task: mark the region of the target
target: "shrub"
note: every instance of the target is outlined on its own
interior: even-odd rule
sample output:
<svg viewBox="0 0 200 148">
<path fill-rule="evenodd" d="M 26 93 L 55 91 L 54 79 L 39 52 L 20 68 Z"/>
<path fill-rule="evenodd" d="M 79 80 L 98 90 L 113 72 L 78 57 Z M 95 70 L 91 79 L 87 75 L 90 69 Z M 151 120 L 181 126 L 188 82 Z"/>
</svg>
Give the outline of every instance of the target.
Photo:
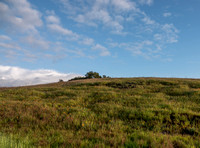
<svg viewBox="0 0 200 148">
<path fill-rule="evenodd" d="M 88 71 L 85 75 L 86 78 L 102 78 L 99 74 L 99 73 L 91 71 L 89 73 Z"/>
</svg>

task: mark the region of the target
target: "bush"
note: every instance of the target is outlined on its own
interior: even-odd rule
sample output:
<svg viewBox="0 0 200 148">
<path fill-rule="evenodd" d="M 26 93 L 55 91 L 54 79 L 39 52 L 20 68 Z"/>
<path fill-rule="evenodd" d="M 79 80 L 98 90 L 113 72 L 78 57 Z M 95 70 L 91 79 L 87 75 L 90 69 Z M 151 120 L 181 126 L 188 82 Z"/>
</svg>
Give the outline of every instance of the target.
<svg viewBox="0 0 200 148">
<path fill-rule="evenodd" d="M 71 79 L 68 81 L 79 80 L 88 79 L 85 77 L 76 77 Z"/>
<path fill-rule="evenodd" d="M 102 78 L 99 74 L 99 73 L 91 71 L 89 72 L 87 72 L 85 76 L 87 78 Z"/>
<path fill-rule="evenodd" d="M 89 79 L 98 78 L 110 78 L 110 77 L 105 75 L 101 76 L 99 76 L 101 75 L 97 72 L 90 71 L 86 73 L 85 76 L 86 77 L 76 77 L 72 79 L 68 80 L 70 81 L 77 80 Z"/>
</svg>

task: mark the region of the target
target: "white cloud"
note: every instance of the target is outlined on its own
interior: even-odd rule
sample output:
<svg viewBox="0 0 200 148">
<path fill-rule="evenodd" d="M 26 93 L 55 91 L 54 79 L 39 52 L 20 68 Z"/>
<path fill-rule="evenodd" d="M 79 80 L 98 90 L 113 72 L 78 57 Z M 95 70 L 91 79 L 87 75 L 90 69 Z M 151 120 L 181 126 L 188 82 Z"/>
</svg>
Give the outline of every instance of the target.
<svg viewBox="0 0 200 148">
<path fill-rule="evenodd" d="M 1 43 L 0 41 L 0 47 L 7 48 L 14 48 L 16 47 L 8 43 Z"/>
<path fill-rule="evenodd" d="M 136 9 L 136 4 L 135 3 L 128 0 L 111 0 L 111 2 L 117 9 L 125 11 L 128 11 L 132 9 Z"/>
<path fill-rule="evenodd" d="M 0 39 L 0 51 L 1 57 L 3 57 L 7 59 L 8 57 L 8 61 L 13 62 L 13 61 L 18 59 L 19 57 L 20 61 L 22 59 L 21 56 L 25 54 L 24 53 L 27 51 L 23 49 L 16 41 L 10 39 L 8 40 L 3 40 L 1 41 Z"/>
<path fill-rule="evenodd" d="M 78 23 L 94 26 L 97 32 L 105 28 L 109 30 L 107 34 L 111 33 L 123 35 L 130 35 L 134 36 L 136 40 L 132 42 L 126 43 L 114 42 L 107 44 L 112 46 L 110 48 L 117 48 L 129 50 L 134 55 L 140 55 L 146 57 L 155 57 L 159 55 L 164 48 L 168 44 L 174 43 L 178 41 L 178 32 L 173 24 L 163 24 L 157 21 L 153 20 L 151 16 L 141 9 L 140 10 L 140 5 L 152 5 L 154 1 L 152 0 L 139 0 L 135 1 L 127 0 L 93 0 L 95 1 L 86 0 L 86 2 L 79 2 L 79 0 L 72 1 L 66 0 L 61 0 L 64 5 L 66 9 L 64 10 L 68 17 L 74 20 Z M 99 47 L 97 43 L 92 43 L 94 44 L 92 48 L 94 50 L 103 51 L 107 51 L 103 48 Z M 108 55 L 111 53 L 110 52 L 101 52 L 101 55 Z M 136 28 L 133 32 L 128 31 L 131 27 Z M 73 9 L 73 13 L 66 11 Z M 102 28 L 98 28 L 102 26 Z"/>
<path fill-rule="evenodd" d="M 47 26 L 50 30 L 56 33 L 66 36 L 68 36 L 70 40 L 78 40 L 79 36 L 79 35 L 68 29 L 61 26 L 59 17 L 56 16 L 54 12 L 53 14 L 47 16 L 46 18 L 47 24 L 48 22 Z"/>
<path fill-rule="evenodd" d="M 27 43 L 33 47 L 36 48 L 48 49 L 49 47 L 49 43 L 51 42 L 46 41 L 40 37 L 37 38 L 33 36 L 28 36 L 24 38 L 23 41 L 23 42 Z"/>
<path fill-rule="evenodd" d="M 50 15 L 46 17 L 47 22 L 49 23 L 60 24 L 60 19 L 54 15 Z"/>
<path fill-rule="evenodd" d="M 141 56 L 147 59 L 149 59 L 156 58 L 160 56 L 160 52 L 162 51 L 162 46 L 151 40 L 146 40 L 134 42 L 128 42 L 118 43 L 111 41 L 113 40 L 108 40 L 107 44 L 112 48 L 117 48 L 124 49 L 128 51 L 134 56 Z"/>
<path fill-rule="evenodd" d="M 43 23 L 41 19 L 41 14 L 37 10 L 32 8 L 31 4 L 26 0 L 8 0 L 4 3 L 5 2 L 0 2 L 0 22 L 2 23 L 1 26 L 2 26 L 10 31 L 17 32 L 19 31 L 23 33 L 32 32 L 30 33 L 37 32 L 37 27 L 43 26 L 42 25 Z"/>
<path fill-rule="evenodd" d="M 130 28 L 134 28 L 138 27 L 139 29 L 135 29 L 135 33 L 130 31 L 130 34 L 136 34 L 142 38 L 134 41 L 129 47 L 135 48 L 137 52 L 145 55 L 147 50 L 154 50 L 155 46 L 150 45 L 141 41 L 146 40 L 150 40 L 154 39 L 155 45 L 159 45 L 159 50 L 162 45 L 166 45 L 170 43 L 174 43 L 178 41 L 178 32 L 173 24 L 161 24 L 153 19 L 143 11 L 140 8 L 140 4 L 152 5 L 154 0 L 139 0 L 135 1 L 131 0 L 93 0 L 95 1 L 87 0 L 83 1 L 79 0 L 69 1 L 71 0 L 60 0 L 66 9 L 62 11 L 67 12 L 68 17 L 74 20 L 79 23 L 94 26 L 96 26 L 93 28 L 102 27 L 103 31 L 110 33 L 125 35 L 127 30 Z M 24 42 L 28 43 L 32 47 L 37 47 L 45 49 L 52 49 L 57 46 L 55 44 L 53 48 L 50 47 L 50 43 L 40 36 L 37 29 L 43 25 L 41 17 L 41 13 L 34 8 L 32 6 L 27 0 L 4 0 L 0 2 L 0 27 L 9 30 L 11 27 L 11 31 L 19 31 L 23 33 L 32 33 L 30 34 L 25 34 L 28 38 L 24 38 Z M 83 51 L 87 52 L 84 46 L 85 45 L 89 46 L 89 49 L 95 50 L 100 53 L 101 56 L 106 56 L 111 55 L 107 48 L 97 43 L 90 37 L 79 34 L 73 30 L 63 24 L 58 16 L 56 16 L 54 11 L 50 11 L 46 13 L 45 20 L 46 24 L 44 29 L 48 29 L 47 28 L 53 32 L 57 33 L 59 39 L 63 38 L 69 40 L 75 41 L 84 47 L 81 49 L 73 48 L 69 48 L 80 52 L 81 55 L 84 55 Z M 3 48 L 14 49 L 14 44 L 8 43 L 10 38 L 4 35 L 0 35 L 0 46 Z M 166 16 L 172 15 L 168 13 L 162 15 L 168 17 Z M 95 31 L 99 31 L 97 28 Z M 149 29 L 149 32 L 145 31 Z M 148 37 L 144 37 L 146 34 Z M 36 32 L 38 34 L 33 34 Z"/>
<path fill-rule="evenodd" d="M 22 86 L 39 84 L 43 84 L 47 83 L 58 82 L 60 78 L 61 79 L 65 81 L 66 81 L 77 76 L 81 76 L 82 75 L 74 74 L 70 74 L 60 73 L 53 70 L 47 70 L 43 69 L 39 70 L 33 70 L 23 69 L 18 67 L 4 66 L 0 65 L 0 87 L 5 87 L 18 86 Z"/>
<path fill-rule="evenodd" d="M 172 14 L 169 12 L 167 12 L 162 14 L 164 15 L 162 16 L 166 17 L 170 17 Z"/>
<path fill-rule="evenodd" d="M 14 49 L 21 50 L 21 48 L 17 45 L 13 43 L 6 43 L 0 42 L 0 47 L 3 48 Z"/>
<path fill-rule="evenodd" d="M 94 43 L 94 39 L 90 38 L 84 38 L 80 43 L 84 44 L 85 45 L 93 45 Z"/>
<path fill-rule="evenodd" d="M 123 26 L 117 21 L 113 19 L 110 15 L 108 11 L 97 8 L 94 9 L 84 14 L 81 14 L 76 17 L 75 20 L 76 21 L 80 23 L 82 23 L 92 26 L 97 26 L 98 22 L 102 23 L 106 26 L 112 28 L 112 30 L 116 31 L 117 32 L 121 32 L 123 30 Z"/>
<path fill-rule="evenodd" d="M 148 5 L 152 5 L 154 0 L 139 0 L 139 3 Z"/>
<path fill-rule="evenodd" d="M 11 38 L 5 35 L 0 35 L 0 41 L 5 40 L 11 40 Z"/>
<path fill-rule="evenodd" d="M 100 56 L 109 56 L 110 54 L 110 53 L 107 48 L 99 44 L 97 44 L 91 49 L 100 51 Z"/>
<path fill-rule="evenodd" d="M 148 40 L 145 40 L 145 41 L 133 43 L 134 44 L 123 44 L 119 45 L 126 48 L 124 49 L 131 51 L 133 55 L 140 55 L 146 57 L 150 54 L 150 50 L 152 45 L 153 45 L 153 42 Z"/>
<path fill-rule="evenodd" d="M 178 36 L 179 30 L 172 24 L 163 24 L 165 25 L 160 25 L 160 32 L 155 34 L 154 35 L 154 40 L 158 42 L 157 43 L 161 45 L 161 46 L 164 45 L 178 42 Z"/>
<path fill-rule="evenodd" d="M 161 34 L 155 34 L 154 37 L 154 39 L 158 41 L 163 39 L 163 35 Z"/>
<path fill-rule="evenodd" d="M 165 39 L 167 43 L 174 43 L 178 42 L 178 35 L 177 35 L 179 32 L 173 24 L 166 24 L 162 26 L 162 30 L 164 31 L 165 35 Z"/>
<path fill-rule="evenodd" d="M 72 1 L 74 2 L 67 0 L 60 0 L 60 1 L 66 9 L 62 10 L 68 15 L 68 17 L 74 20 L 79 23 L 84 24 L 91 26 L 98 27 L 103 25 L 103 28 L 107 28 L 110 30 L 109 33 L 117 34 L 121 35 L 125 35 L 128 33 L 124 31 L 126 29 L 124 25 L 127 22 L 132 23 L 137 20 L 135 19 L 142 18 L 142 22 L 143 22 L 148 25 L 153 25 L 157 23 L 149 17 L 147 16 L 145 12 L 141 11 L 137 4 L 138 3 L 150 5 L 153 3 L 153 0 L 141 0 L 137 1 L 125 0 L 93 0 L 95 1 L 86 0 L 86 2 L 81 2 L 78 0 Z"/>
<path fill-rule="evenodd" d="M 49 42 L 42 38 L 38 29 L 43 25 L 42 16 L 42 15 L 39 11 L 32 7 L 32 5 L 26 0 L 4 0 L 0 2 L 0 29 L 4 29 L 2 30 L 5 31 L 6 35 L 1 35 L 0 38 L 1 43 L 0 44 L 1 48 L 1 52 L 5 53 L 4 57 L 10 57 L 13 61 L 15 57 L 16 58 L 23 59 L 22 57 L 25 56 L 26 49 L 25 51 L 23 45 L 25 43 L 29 44 L 28 45 L 27 50 L 29 50 L 33 54 L 30 49 L 30 47 L 36 47 L 40 49 L 40 48 L 47 49 L 49 48 Z M 12 39 L 11 38 L 7 36 L 7 34 L 11 34 L 14 36 L 12 41 Z M 17 55 L 15 56 L 9 56 L 11 55 Z M 23 36 L 27 36 L 26 38 Z M 14 57 L 13 59 L 11 57 Z"/>
<path fill-rule="evenodd" d="M 48 28 L 53 31 L 59 34 L 71 37 L 76 40 L 79 38 L 79 34 L 78 36 L 77 34 L 72 32 L 72 31 L 65 28 L 64 28 L 58 24 L 48 24 Z"/>
<path fill-rule="evenodd" d="M 103 26 L 108 28 L 111 29 L 110 33 L 121 34 L 122 34 L 124 28 L 122 24 L 124 19 L 121 15 L 120 19 L 116 19 L 119 14 L 121 14 L 121 10 L 127 12 L 131 10 L 136 11 L 136 5 L 135 3 L 130 1 L 131 0 L 100 0 L 88 1 L 85 3 L 89 2 L 87 6 L 82 3 L 78 0 L 74 0 L 77 2 L 74 2 L 66 0 L 60 0 L 66 9 L 64 9 L 65 13 L 72 19 L 79 23 L 84 24 L 91 26 L 98 27 L 103 24 Z"/>
<path fill-rule="evenodd" d="M 146 16 L 141 20 L 146 24 L 148 25 L 152 25 L 155 24 L 155 21 L 150 19 L 150 17 Z"/>
<path fill-rule="evenodd" d="M 87 37 L 83 35 L 80 35 L 69 30 L 61 26 L 60 21 L 60 19 L 56 16 L 54 12 L 52 12 L 50 17 L 46 17 L 46 19 L 48 23 L 47 25 L 49 29 L 57 33 L 62 35 L 70 37 L 69 38 L 69 40 L 74 40 L 78 42 L 80 44 L 89 46 L 94 50 L 100 51 L 100 56 L 106 56 L 110 55 L 110 53 L 107 49 L 107 48 L 99 44 L 96 44 L 94 40 L 94 39 Z M 101 18 L 106 22 L 110 22 L 110 17 L 107 13 L 102 11 L 103 12 L 100 12 L 102 15 L 97 16 Z M 66 50 L 66 49 L 64 50 L 70 53 L 73 53 L 79 56 L 85 56 L 85 55 L 82 51 L 78 50 Z M 99 14 L 90 14 L 92 18 L 93 17 Z M 115 24 L 116 26 L 118 25 L 116 24 Z M 61 46 L 60 48 L 62 48 Z"/>
<path fill-rule="evenodd" d="M 77 50 L 63 49 L 68 53 L 70 53 L 75 55 L 75 57 L 86 57 L 86 55 L 82 52 L 84 51 L 78 50 Z"/>
</svg>

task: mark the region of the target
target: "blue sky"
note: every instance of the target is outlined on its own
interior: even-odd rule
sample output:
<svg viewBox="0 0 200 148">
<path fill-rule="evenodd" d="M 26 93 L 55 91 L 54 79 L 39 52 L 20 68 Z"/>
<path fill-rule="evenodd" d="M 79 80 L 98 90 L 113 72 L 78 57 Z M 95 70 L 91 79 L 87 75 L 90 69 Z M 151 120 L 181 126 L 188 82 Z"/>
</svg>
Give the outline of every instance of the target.
<svg viewBox="0 0 200 148">
<path fill-rule="evenodd" d="M 194 0 L 118 0 L 29 0 L 0 0 L 0 62 L 2 74 L 0 75 L 3 79 L 6 70 L 9 75 L 8 68 L 18 70 L 28 70 L 33 72 L 44 69 L 64 74 L 73 73 L 82 75 L 91 70 L 113 77 L 169 77 L 200 78 L 200 72 L 199 66 L 200 62 L 200 21 L 199 17 L 200 11 L 200 0 Z"/>
</svg>

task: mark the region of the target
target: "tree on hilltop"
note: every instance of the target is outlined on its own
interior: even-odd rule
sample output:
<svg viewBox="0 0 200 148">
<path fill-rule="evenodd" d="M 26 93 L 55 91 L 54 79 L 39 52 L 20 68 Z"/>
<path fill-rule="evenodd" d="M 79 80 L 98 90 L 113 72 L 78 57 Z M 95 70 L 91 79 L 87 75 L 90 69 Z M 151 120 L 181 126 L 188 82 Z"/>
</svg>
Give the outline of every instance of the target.
<svg viewBox="0 0 200 148">
<path fill-rule="evenodd" d="M 90 71 L 86 73 L 85 76 L 86 77 L 76 77 L 72 79 L 68 80 L 70 81 L 77 80 L 87 79 L 100 78 L 111 78 L 111 77 L 104 75 L 102 76 L 97 72 Z"/>
<path fill-rule="evenodd" d="M 99 74 L 99 73 L 91 71 L 90 71 L 86 73 L 85 76 L 87 78 L 102 78 Z"/>
</svg>

